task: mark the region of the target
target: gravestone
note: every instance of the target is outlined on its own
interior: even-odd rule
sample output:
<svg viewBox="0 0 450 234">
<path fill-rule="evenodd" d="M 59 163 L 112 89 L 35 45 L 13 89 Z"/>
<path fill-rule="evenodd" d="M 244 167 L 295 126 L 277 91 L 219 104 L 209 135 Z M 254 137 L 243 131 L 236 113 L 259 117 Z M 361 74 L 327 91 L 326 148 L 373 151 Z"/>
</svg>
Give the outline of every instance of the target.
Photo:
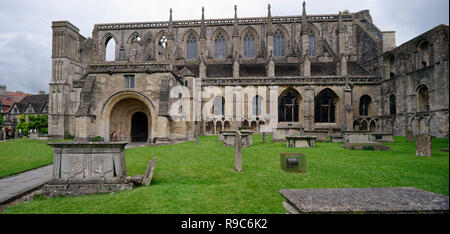
<svg viewBox="0 0 450 234">
<path fill-rule="evenodd" d="M 414 142 L 414 136 L 412 131 L 410 130 L 406 130 L 405 136 L 406 135 L 407 142 Z"/>
<path fill-rule="evenodd" d="M 195 140 L 195 144 L 198 145 L 199 141 L 199 127 L 197 123 L 195 123 L 194 128 L 194 134 Z"/>
<path fill-rule="evenodd" d="M 242 139 L 240 131 L 236 131 L 235 134 L 235 169 L 240 172 L 242 171 Z"/>
<path fill-rule="evenodd" d="M 421 134 L 416 136 L 416 155 L 419 156 L 426 156 L 431 157 L 432 155 L 432 138 L 430 135 L 426 134 Z"/>
<path fill-rule="evenodd" d="M 305 173 L 306 173 L 306 157 L 304 154 L 298 153 L 281 153 L 280 156 L 280 162 L 282 170 L 284 170 L 288 172 Z"/>
<path fill-rule="evenodd" d="M 266 141 L 266 134 L 264 131 L 262 135 L 263 139 L 263 143 L 267 142 Z"/>
<path fill-rule="evenodd" d="M 146 171 L 144 175 L 143 184 L 147 186 L 150 185 L 152 178 L 154 170 L 156 163 L 157 158 L 155 156 L 152 161 L 149 161 Z"/>
</svg>

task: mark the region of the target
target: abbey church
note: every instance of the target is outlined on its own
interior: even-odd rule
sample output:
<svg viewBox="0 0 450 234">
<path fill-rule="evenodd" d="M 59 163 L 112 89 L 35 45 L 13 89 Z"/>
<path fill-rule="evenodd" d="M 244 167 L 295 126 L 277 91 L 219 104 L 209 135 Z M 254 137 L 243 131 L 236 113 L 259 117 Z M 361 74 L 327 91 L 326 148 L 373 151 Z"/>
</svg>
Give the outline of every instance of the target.
<svg viewBox="0 0 450 234">
<path fill-rule="evenodd" d="M 91 36 L 87 38 L 80 34 L 77 27 L 66 21 L 52 22 L 52 79 L 49 85 L 49 135 L 59 138 L 91 139 L 101 135 L 105 140 L 138 141 L 166 143 L 193 139 L 196 134 L 205 135 L 241 128 L 249 128 L 256 132 L 272 132 L 279 127 L 298 126 L 307 131 L 331 131 L 334 135 L 344 131 L 359 130 L 404 135 L 409 131 L 415 135 L 424 133 L 437 137 L 449 137 L 449 54 L 448 43 L 449 29 L 447 25 L 439 25 L 399 46 L 395 42 L 395 32 L 380 30 L 374 23 L 368 10 L 357 12 L 340 12 L 324 15 L 309 15 L 305 3 L 299 7 L 299 16 L 272 16 L 270 4 L 267 9 L 267 15 L 251 18 L 239 18 L 238 8 L 234 6 L 234 17 L 225 19 L 205 19 L 206 10 L 201 8 L 201 19 L 176 21 L 172 19 L 176 12 L 168 11 L 168 21 L 158 22 L 95 24 Z"/>
</svg>

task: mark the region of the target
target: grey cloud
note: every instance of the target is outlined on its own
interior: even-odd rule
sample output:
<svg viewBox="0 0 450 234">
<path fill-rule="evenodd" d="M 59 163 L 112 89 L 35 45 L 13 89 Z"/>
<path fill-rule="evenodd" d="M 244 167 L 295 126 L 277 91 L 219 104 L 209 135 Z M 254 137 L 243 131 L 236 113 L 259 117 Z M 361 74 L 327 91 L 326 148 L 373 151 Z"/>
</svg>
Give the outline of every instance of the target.
<svg viewBox="0 0 450 234">
<path fill-rule="evenodd" d="M 80 29 L 80 33 L 86 37 L 91 37 L 94 24 L 105 23 L 155 21 L 169 20 L 169 8 L 173 8 L 173 20 L 200 19 L 201 15 L 201 7 L 205 6 L 205 18 L 232 18 L 234 14 L 234 5 L 238 5 L 238 17 L 257 17 L 267 15 L 267 4 L 271 4 L 272 15 L 300 15 L 302 10 L 302 0 L 268 0 L 264 1 L 244 0 L 218 1 L 194 0 L 187 1 L 171 0 L 158 1 L 138 0 L 125 1 L 121 0 L 68 0 L 64 1 L 56 0 L 43 0 L 37 1 L 23 0 L 3 1 L 0 10 L 0 66 L 0 84 L 6 84 L 9 90 L 20 90 L 25 92 L 36 93 L 40 90 L 48 91 L 48 84 L 51 78 L 51 21 L 68 20 Z M 375 24 L 383 31 L 396 31 L 397 45 L 407 41 L 439 24 L 448 24 L 449 15 L 448 10 L 449 4 L 447 0 L 434 0 L 428 1 L 414 0 L 307 0 L 307 14 L 324 14 L 335 13 L 347 9 L 352 12 L 369 9 Z"/>
</svg>

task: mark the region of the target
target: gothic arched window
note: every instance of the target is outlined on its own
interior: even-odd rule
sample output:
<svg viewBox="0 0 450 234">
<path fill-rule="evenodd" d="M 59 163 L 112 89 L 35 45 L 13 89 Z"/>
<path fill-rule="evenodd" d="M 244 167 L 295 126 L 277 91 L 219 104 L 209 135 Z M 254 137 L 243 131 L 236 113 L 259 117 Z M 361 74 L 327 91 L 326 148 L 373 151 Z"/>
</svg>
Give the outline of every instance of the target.
<svg viewBox="0 0 450 234">
<path fill-rule="evenodd" d="M 313 35 L 309 35 L 308 51 L 308 56 L 315 56 L 315 36 Z"/>
<path fill-rule="evenodd" d="M 334 50 L 337 55 L 339 53 L 338 48 L 339 50 L 338 43 L 338 30 L 336 30 L 334 34 Z"/>
<path fill-rule="evenodd" d="M 216 115 L 224 115 L 224 111 L 225 101 L 224 97 L 220 96 L 216 96 L 213 102 L 213 114 Z"/>
<path fill-rule="evenodd" d="M 222 33 L 223 32 L 219 32 L 216 37 L 215 40 L 215 57 L 218 58 L 224 58 L 226 55 L 225 38 Z"/>
<path fill-rule="evenodd" d="M 252 101 L 253 107 L 253 114 L 256 115 L 261 115 L 262 111 L 262 104 L 263 98 L 261 96 L 257 95 L 253 98 L 253 103 Z"/>
<path fill-rule="evenodd" d="M 422 112 L 429 111 L 430 106 L 429 97 L 429 92 L 428 88 L 424 85 L 418 89 L 417 98 L 417 110 L 418 112 Z"/>
<path fill-rule="evenodd" d="M 280 95 L 278 104 L 279 106 L 278 121 L 281 122 L 298 122 L 299 120 L 299 109 L 300 95 L 296 90 L 292 89 L 288 89 L 288 90 L 284 92 Z"/>
<path fill-rule="evenodd" d="M 361 95 L 360 102 L 359 115 L 362 116 L 368 116 L 369 114 L 369 107 L 371 102 L 371 98 L 367 95 L 363 95 L 362 97 Z"/>
<path fill-rule="evenodd" d="M 389 100 L 390 111 L 390 115 L 395 115 L 396 113 L 396 104 L 395 95 L 391 94 L 393 95 L 390 95 Z"/>
<path fill-rule="evenodd" d="M 275 33 L 273 37 L 273 56 L 279 57 L 281 56 L 285 56 L 285 47 L 284 36 L 282 32 L 278 29 Z"/>
<path fill-rule="evenodd" d="M 322 91 L 315 97 L 315 122 L 318 123 L 329 123 L 327 122 L 334 123 L 335 121 L 335 112 L 337 97 L 335 93 L 331 90 L 330 89 L 326 89 Z"/>
<path fill-rule="evenodd" d="M 115 51 L 116 43 L 114 39 L 115 38 L 110 37 L 106 40 L 105 49 L 105 61 L 115 61 Z"/>
<path fill-rule="evenodd" d="M 191 34 L 188 38 L 186 42 L 186 48 L 187 54 L 186 58 L 189 59 L 193 59 L 197 58 L 197 40 L 195 36 Z"/>
<path fill-rule="evenodd" d="M 243 49 L 244 47 L 244 57 L 255 57 L 255 43 L 253 34 L 251 32 L 247 32 L 244 38 L 244 44 Z"/>
</svg>

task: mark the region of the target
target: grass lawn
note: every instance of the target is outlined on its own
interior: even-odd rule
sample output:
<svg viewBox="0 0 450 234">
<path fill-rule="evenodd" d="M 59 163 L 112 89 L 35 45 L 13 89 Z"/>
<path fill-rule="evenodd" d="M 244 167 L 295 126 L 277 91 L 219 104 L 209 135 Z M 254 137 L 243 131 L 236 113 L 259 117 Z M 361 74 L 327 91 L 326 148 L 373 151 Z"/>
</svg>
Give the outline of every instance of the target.
<svg viewBox="0 0 450 234">
<path fill-rule="evenodd" d="M 52 141 L 33 140 L 27 139 L 14 139 L 4 142 L 0 142 L 0 178 L 6 177 L 15 174 L 32 169 L 51 164 L 53 163 L 53 150 L 45 144 Z M 58 140 L 51 140 L 54 141 L 60 141 Z"/>
<path fill-rule="evenodd" d="M 281 214 L 285 212 L 282 203 L 284 199 L 279 192 L 281 188 L 350 188 L 373 187 L 414 187 L 442 194 L 449 195 L 449 154 L 438 150 L 448 146 L 448 139 L 433 139 L 433 157 L 415 157 L 415 144 L 406 142 L 406 137 L 394 137 L 396 142 L 385 144 L 392 147 L 392 151 L 353 151 L 342 148 L 340 143 L 317 143 L 315 148 L 286 148 L 285 143 L 271 143 L 269 135 L 267 144 L 262 144 L 261 135 L 253 135 L 253 146 L 243 148 L 243 172 L 239 173 L 234 170 L 234 148 L 222 146 L 215 136 L 201 136 L 199 145 L 189 142 L 171 145 L 129 149 L 125 151 L 128 175 L 143 174 L 149 160 L 156 156 L 158 158 L 151 186 L 137 186 L 133 190 L 109 194 L 98 194 L 80 197 L 64 197 L 47 199 L 41 198 L 6 209 L 3 213 L 182 213 L 186 214 L 201 213 L 260 213 L 265 214 L 274 213 Z M 307 174 L 288 173 L 280 170 L 280 156 L 282 152 L 290 153 L 301 152 L 307 156 Z"/>
</svg>

